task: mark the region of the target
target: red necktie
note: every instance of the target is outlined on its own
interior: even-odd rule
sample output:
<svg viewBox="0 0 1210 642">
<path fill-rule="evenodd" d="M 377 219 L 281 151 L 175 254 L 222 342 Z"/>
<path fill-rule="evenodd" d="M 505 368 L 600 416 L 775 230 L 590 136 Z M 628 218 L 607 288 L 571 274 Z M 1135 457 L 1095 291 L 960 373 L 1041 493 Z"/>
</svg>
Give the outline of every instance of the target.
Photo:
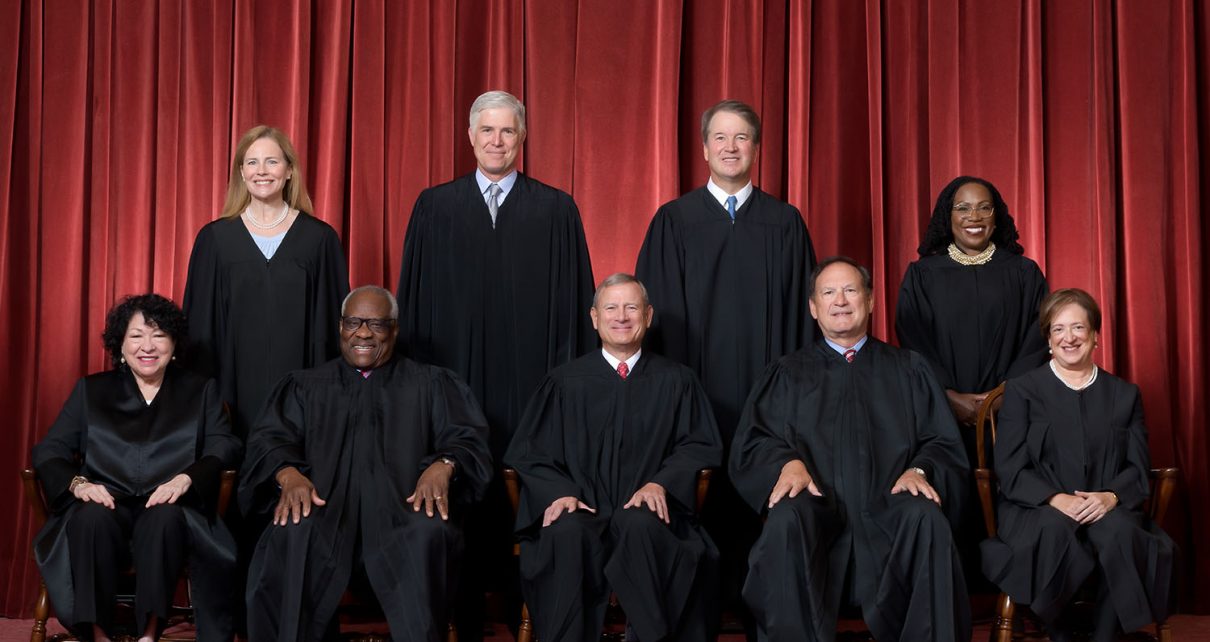
<svg viewBox="0 0 1210 642">
<path fill-rule="evenodd" d="M 852 363 L 854 360 L 857 351 L 854 349 L 849 349 L 844 352 L 844 357 L 848 363 Z"/>
<path fill-rule="evenodd" d="M 618 375 L 624 380 L 627 378 L 629 372 L 629 368 L 626 362 L 620 362 L 617 368 Z"/>
</svg>

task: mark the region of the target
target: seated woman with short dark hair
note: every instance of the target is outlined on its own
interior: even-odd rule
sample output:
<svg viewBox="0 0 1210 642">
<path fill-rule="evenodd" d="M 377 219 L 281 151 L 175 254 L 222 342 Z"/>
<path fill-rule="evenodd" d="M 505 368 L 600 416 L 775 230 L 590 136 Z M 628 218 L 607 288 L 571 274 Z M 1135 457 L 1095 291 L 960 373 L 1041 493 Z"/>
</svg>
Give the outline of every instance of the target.
<svg viewBox="0 0 1210 642">
<path fill-rule="evenodd" d="M 231 432 L 215 383 L 175 365 L 176 349 L 187 336 L 186 317 L 172 301 L 155 294 L 128 297 L 109 311 L 102 339 L 115 368 L 81 378 L 44 440 L 33 448 L 33 461 L 53 514 L 34 540 L 35 555 L 58 619 L 82 639 L 108 640 L 113 633 L 113 611 L 120 575 L 133 564 L 135 571 L 135 632 L 141 642 L 156 639 L 163 630 L 182 566 L 189 561 L 199 640 L 229 640 L 232 634 L 232 606 L 237 587 L 225 585 L 235 563 L 235 543 L 221 521 L 213 518 L 222 469 L 238 467 L 242 444 Z"/>
<path fill-rule="evenodd" d="M 1143 514 L 1142 506 L 1149 495 L 1149 449 L 1138 387 L 1098 368 L 1093 360 L 1102 318 L 1095 300 L 1083 290 L 1067 289 L 1052 293 L 1042 303 L 1039 322 L 1052 354 L 1049 363 L 1007 383 L 995 447 L 995 469 L 1000 485 L 998 537 L 983 542 L 983 571 L 1016 603 L 1026 604 L 1047 626 L 1053 640 L 1069 640 L 1073 634 L 1068 605 L 1076 591 L 1093 575 L 1100 577 L 1093 640 L 1114 640 L 1119 630 L 1132 631 L 1167 617 L 1173 564 L 1173 541 Z"/>
</svg>

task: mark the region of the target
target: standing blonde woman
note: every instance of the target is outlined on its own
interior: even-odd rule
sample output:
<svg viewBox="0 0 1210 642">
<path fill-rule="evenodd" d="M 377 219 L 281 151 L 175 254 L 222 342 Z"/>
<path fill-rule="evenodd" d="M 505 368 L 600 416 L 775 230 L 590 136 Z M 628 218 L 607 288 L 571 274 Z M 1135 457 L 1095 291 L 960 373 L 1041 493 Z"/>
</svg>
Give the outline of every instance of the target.
<svg viewBox="0 0 1210 642">
<path fill-rule="evenodd" d="M 223 400 L 230 405 L 235 432 L 245 438 L 275 383 L 289 371 L 316 366 L 338 355 L 337 333 L 340 303 L 348 292 L 347 266 L 338 237 L 330 226 L 313 216 L 297 153 L 284 132 L 261 124 L 242 135 L 235 152 L 222 217 L 204 226 L 198 233 L 190 260 L 183 308 L 190 322 L 191 336 L 199 348 L 198 365 L 219 382 Z"/>
</svg>

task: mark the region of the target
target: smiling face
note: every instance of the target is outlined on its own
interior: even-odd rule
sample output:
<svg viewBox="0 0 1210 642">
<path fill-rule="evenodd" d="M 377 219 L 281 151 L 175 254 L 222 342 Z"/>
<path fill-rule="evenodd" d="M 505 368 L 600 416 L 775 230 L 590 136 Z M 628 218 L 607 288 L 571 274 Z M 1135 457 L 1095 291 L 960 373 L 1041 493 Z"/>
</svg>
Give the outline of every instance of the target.
<svg viewBox="0 0 1210 642">
<path fill-rule="evenodd" d="M 730 194 L 744 187 L 749 181 L 756 147 L 753 127 L 738 114 L 727 111 L 720 111 L 711 117 L 703 146 L 704 157 L 709 166 L 712 180 Z"/>
<path fill-rule="evenodd" d="M 873 308 L 872 293 L 866 289 L 860 272 L 854 266 L 841 262 L 830 264 L 820 273 L 809 301 L 810 313 L 817 321 L 825 337 L 839 345 L 850 346 L 868 333 L 869 316 Z"/>
<path fill-rule="evenodd" d="M 515 112 L 509 107 L 487 108 L 479 112 L 476 124 L 468 128 L 468 136 L 473 147 L 479 170 L 490 180 L 496 182 L 511 173 L 516 164 L 517 156 L 525 136 L 520 130 Z"/>
<path fill-rule="evenodd" d="M 1092 329 L 1087 311 L 1079 304 L 1071 303 L 1060 308 L 1051 321 L 1048 336 L 1048 342 L 1052 356 L 1058 364 L 1069 370 L 1082 370 L 1090 368 L 1093 362 L 1092 353 L 1098 339 L 1098 333 Z"/>
<path fill-rule="evenodd" d="M 642 290 L 637 283 L 629 282 L 610 286 L 600 291 L 595 304 L 590 313 L 594 328 L 598 331 L 603 347 L 613 355 L 627 358 L 641 348 L 642 340 L 652 321 L 654 309 L 644 301 Z"/>
<path fill-rule="evenodd" d="M 346 362 L 358 369 L 363 370 L 376 368 L 388 362 L 393 354 L 398 330 L 397 324 L 390 320 L 391 312 L 391 303 L 384 295 L 371 291 L 362 291 L 354 294 L 348 301 L 344 311 L 340 333 L 342 355 Z M 382 327 L 377 331 L 372 328 L 370 323 L 361 323 L 352 330 L 347 329 L 349 319 L 368 320 L 388 320 L 385 324 L 374 323 Z"/>
<path fill-rule="evenodd" d="M 142 312 L 135 312 L 128 323 L 121 349 L 123 359 L 134 375 L 146 382 L 157 382 L 162 379 L 164 371 L 173 356 L 175 345 L 169 334 L 158 327 L 147 323 Z"/>
<path fill-rule="evenodd" d="M 266 137 L 258 139 L 249 146 L 240 165 L 243 180 L 252 199 L 267 203 L 275 203 L 281 200 L 287 181 L 291 178 L 292 170 L 281 147 L 271 138 Z"/>
<path fill-rule="evenodd" d="M 983 184 L 973 182 L 964 184 L 955 192 L 951 214 L 951 230 L 955 244 L 962 252 L 972 255 L 980 253 L 988 247 L 995 229 L 995 215 L 991 193 Z"/>
</svg>

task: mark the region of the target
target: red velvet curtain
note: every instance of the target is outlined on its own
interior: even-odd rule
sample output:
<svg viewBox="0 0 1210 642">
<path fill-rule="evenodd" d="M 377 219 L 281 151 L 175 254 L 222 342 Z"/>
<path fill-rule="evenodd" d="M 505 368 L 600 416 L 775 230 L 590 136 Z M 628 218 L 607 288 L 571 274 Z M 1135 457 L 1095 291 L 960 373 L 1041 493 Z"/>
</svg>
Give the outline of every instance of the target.
<svg viewBox="0 0 1210 642">
<path fill-rule="evenodd" d="M 701 110 L 724 96 L 750 101 L 764 117 L 765 132 L 754 180 L 801 208 L 821 256 L 844 252 L 875 268 L 876 334 L 888 338 L 897 288 L 940 186 L 959 173 L 982 175 L 998 185 L 1016 217 L 1027 253 L 1041 264 L 1053 287 L 1079 286 L 1091 290 L 1107 311 L 1100 363 L 1143 387 L 1154 463 L 1182 467 L 1182 498 L 1167 527 L 1184 547 L 1187 609 L 1210 611 L 1210 550 L 1193 546 L 1210 538 L 1210 518 L 1194 507 L 1210 505 L 1206 427 L 1207 225 L 1202 185 L 1210 185 L 1210 63 L 1210 18 L 1205 1 L 812 0 L 493 0 L 325 1 L 237 0 L 194 2 L 0 0 L 0 351 L 8 362 L 0 374 L 0 408 L 10 425 L 0 436 L 0 511 L 12 526 L 0 533 L 0 614 L 28 614 L 37 577 L 30 560 L 31 523 L 16 478 L 77 377 L 106 365 L 98 337 L 106 309 L 122 294 L 154 290 L 180 298 L 193 236 L 220 209 L 233 143 L 246 128 L 263 121 L 284 128 L 297 144 L 317 212 L 341 233 L 354 282 L 395 286 L 404 231 L 418 191 L 473 169 L 465 133 L 468 105 L 483 90 L 502 87 L 522 97 L 529 110 L 529 136 L 521 163 L 529 174 L 571 192 L 581 207 L 597 277 L 632 267 L 648 221 L 657 206 L 706 180 L 698 129 Z"/>
</svg>

